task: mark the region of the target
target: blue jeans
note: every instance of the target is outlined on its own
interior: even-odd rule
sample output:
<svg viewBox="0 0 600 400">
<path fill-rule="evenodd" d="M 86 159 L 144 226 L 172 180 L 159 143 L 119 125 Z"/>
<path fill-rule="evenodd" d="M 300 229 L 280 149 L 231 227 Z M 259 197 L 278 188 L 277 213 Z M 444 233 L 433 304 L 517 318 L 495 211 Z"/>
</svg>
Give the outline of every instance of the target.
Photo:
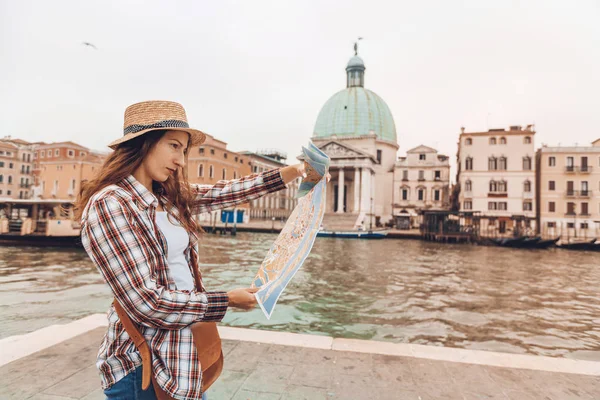
<svg viewBox="0 0 600 400">
<path fill-rule="evenodd" d="M 146 390 L 142 390 L 142 367 L 140 366 L 109 388 L 103 391 L 107 400 L 157 400 L 157 399 L 152 383 Z M 206 393 L 203 393 L 202 400 L 207 400 Z"/>
</svg>

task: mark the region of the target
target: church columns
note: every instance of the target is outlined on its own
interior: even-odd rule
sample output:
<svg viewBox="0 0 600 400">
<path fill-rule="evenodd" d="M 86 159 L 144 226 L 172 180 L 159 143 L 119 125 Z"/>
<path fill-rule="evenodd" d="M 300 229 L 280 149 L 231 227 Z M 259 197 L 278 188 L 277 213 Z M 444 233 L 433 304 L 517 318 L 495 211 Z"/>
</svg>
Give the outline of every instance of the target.
<svg viewBox="0 0 600 400">
<path fill-rule="evenodd" d="M 361 185 L 361 212 L 368 213 L 370 209 L 371 193 L 371 171 L 367 168 L 363 167 L 361 173 L 362 182 Z"/>
<path fill-rule="evenodd" d="M 344 169 L 340 167 L 338 175 L 338 188 L 337 209 L 337 213 L 344 213 L 344 178 L 345 180 L 344 173 Z"/>
<path fill-rule="evenodd" d="M 359 167 L 355 167 L 354 174 L 354 193 L 353 212 L 356 213 L 360 212 L 360 169 Z"/>
</svg>

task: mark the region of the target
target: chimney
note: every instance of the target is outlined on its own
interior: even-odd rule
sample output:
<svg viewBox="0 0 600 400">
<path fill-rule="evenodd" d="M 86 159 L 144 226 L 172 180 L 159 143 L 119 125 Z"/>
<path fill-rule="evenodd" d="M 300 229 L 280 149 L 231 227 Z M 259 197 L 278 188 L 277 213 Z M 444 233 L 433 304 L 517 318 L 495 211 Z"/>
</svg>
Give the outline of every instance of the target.
<svg viewBox="0 0 600 400">
<path fill-rule="evenodd" d="M 461 127 L 461 134 L 464 134 L 465 132 L 465 127 L 463 127 L 465 126 Z"/>
</svg>

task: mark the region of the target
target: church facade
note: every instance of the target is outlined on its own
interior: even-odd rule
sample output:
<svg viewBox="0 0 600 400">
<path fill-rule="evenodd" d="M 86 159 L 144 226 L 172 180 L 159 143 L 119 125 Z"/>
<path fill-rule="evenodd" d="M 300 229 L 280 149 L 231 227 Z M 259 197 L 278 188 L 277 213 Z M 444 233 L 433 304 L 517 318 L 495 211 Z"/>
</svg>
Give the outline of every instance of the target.
<svg viewBox="0 0 600 400">
<path fill-rule="evenodd" d="M 399 148 L 394 121 L 390 109 L 381 97 L 364 87 L 365 66 L 363 60 L 356 54 L 350 60 L 346 68 L 347 87 L 332 96 L 322 108 L 317 118 L 312 139 L 314 144 L 323 150 L 331 159 L 330 173 L 332 177 L 331 182 L 328 186 L 326 217 L 324 224 L 335 215 L 340 217 L 344 215 L 346 221 L 352 221 L 352 227 L 384 224 L 392 219 L 393 175 L 397 152 Z"/>
</svg>

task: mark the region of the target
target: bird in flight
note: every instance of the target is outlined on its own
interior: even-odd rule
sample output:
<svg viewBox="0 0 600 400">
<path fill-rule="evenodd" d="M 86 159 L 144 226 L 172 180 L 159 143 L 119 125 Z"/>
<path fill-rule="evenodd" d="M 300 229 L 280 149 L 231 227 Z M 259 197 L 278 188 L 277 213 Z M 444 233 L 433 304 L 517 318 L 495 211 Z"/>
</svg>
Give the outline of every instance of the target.
<svg viewBox="0 0 600 400">
<path fill-rule="evenodd" d="M 89 42 L 82 42 L 83 45 L 91 47 L 96 50 L 98 50 L 96 46 L 93 44 Z"/>
</svg>

